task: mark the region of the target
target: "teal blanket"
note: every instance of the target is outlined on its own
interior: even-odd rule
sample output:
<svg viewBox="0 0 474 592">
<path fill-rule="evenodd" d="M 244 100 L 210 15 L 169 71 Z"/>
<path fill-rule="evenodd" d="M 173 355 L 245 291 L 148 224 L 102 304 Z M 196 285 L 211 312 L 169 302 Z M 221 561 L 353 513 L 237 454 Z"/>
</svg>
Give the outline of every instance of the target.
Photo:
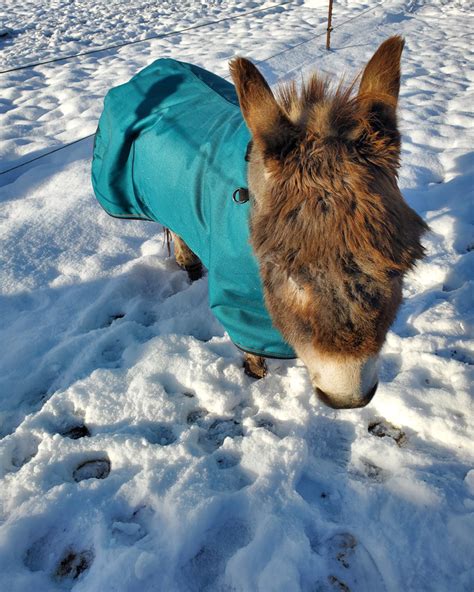
<svg viewBox="0 0 474 592">
<path fill-rule="evenodd" d="M 247 165 L 244 159 L 250 135 L 242 116 L 234 87 L 229 82 L 198 67 L 170 59 L 159 59 L 139 73 L 127 83 L 110 90 L 106 97 L 95 140 L 92 168 L 92 183 L 98 201 L 111 216 L 156 221 L 176 232 L 200 258 L 208 270 L 210 307 L 236 345 L 246 351 L 269 357 L 294 358 L 295 354 L 272 323 L 265 305 L 258 265 L 250 246 L 248 222 L 250 203 L 236 204 L 232 198 L 234 190 L 247 186 Z"/>
</svg>

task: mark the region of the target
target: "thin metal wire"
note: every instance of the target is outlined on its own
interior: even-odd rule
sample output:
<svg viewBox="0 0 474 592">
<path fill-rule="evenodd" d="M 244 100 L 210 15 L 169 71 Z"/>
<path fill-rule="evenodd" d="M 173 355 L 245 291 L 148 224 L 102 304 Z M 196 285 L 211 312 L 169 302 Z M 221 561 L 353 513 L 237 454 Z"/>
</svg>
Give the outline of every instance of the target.
<svg viewBox="0 0 474 592">
<path fill-rule="evenodd" d="M 84 141 L 94 136 L 96 134 L 93 133 L 47 152 L 36 157 L 9 168 L 3 171 L 0 171 L 0 176 L 6 174 L 50 155 L 56 152 L 60 151 L 80 142 Z M 261 64 L 270 60 L 277 56 L 281 55 L 315 39 L 326 35 L 326 30 L 307 39 L 281 51 L 271 55 L 262 60 L 254 62 L 257 64 Z M 337 29 L 373 10 L 384 3 L 382 1 L 371 8 L 363 11 L 341 23 L 334 27 L 333 30 Z M 226 76 L 223 78 L 227 78 L 230 76 Z"/>
<path fill-rule="evenodd" d="M 36 67 L 36 66 L 59 62 L 75 58 L 103 52 L 113 49 L 116 49 L 131 45 L 143 43 L 152 40 L 165 38 L 223 22 L 237 19 L 257 13 L 265 11 L 285 5 L 293 3 L 295 0 L 284 0 L 283 2 L 262 8 L 232 16 L 222 18 L 214 21 L 210 21 L 178 30 L 150 36 L 144 39 L 134 40 L 94 49 L 62 57 L 54 58 L 34 63 L 27 64 L 1 71 L 0 74 L 3 74 Z"/>
</svg>

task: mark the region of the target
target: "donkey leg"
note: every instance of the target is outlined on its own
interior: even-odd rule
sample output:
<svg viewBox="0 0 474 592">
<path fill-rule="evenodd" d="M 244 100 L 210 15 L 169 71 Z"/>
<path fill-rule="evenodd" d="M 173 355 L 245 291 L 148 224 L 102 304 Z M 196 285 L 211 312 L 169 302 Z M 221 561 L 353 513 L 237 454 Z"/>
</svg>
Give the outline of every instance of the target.
<svg viewBox="0 0 474 592">
<path fill-rule="evenodd" d="M 245 373 L 249 376 L 256 379 L 260 379 L 266 376 L 267 372 L 267 366 L 264 358 L 260 356 L 248 353 L 244 353 L 244 363 L 243 365 Z"/>
<path fill-rule="evenodd" d="M 175 244 L 175 258 L 178 265 L 182 268 L 187 271 L 190 281 L 194 281 L 202 277 L 202 264 L 199 258 L 187 245 L 181 237 L 174 233 L 171 233 Z"/>
</svg>

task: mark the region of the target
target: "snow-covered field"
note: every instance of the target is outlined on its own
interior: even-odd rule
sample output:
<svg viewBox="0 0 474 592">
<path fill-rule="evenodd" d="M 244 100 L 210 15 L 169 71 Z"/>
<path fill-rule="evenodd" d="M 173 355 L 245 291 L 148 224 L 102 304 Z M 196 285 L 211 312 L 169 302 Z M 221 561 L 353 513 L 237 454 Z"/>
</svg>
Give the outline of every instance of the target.
<svg viewBox="0 0 474 592">
<path fill-rule="evenodd" d="M 326 0 L 301 0 L 271 8 L 276 2 L 223 0 L 203 1 L 4 0 L 0 23 L 0 70 L 235 16 L 239 18 L 110 51 L 0 75 L 0 172 L 94 132 L 105 92 L 160 56 L 193 62 L 226 76 L 228 58 L 240 53 L 258 62 L 270 84 L 314 70 L 353 75 L 389 34 L 405 35 L 400 113 L 404 145 L 400 183 L 406 199 L 428 222 L 432 231 L 424 239 L 428 255 L 406 281 L 404 304 L 383 349 L 381 381 L 375 400 L 365 409 L 337 412 L 322 406 L 315 398 L 302 363 L 270 361 L 270 375 L 258 383 L 243 375 L 241 356 L 208 309 L 206 278 L 191 284 L 167 253 L 158 224 L 109 219 L 93 198 L 89 177 L 92 138 L 0 176 L 0 319 L 0 591 L 173 592 L 472 592 L 474 588 L 473 330 L 474 214 L 474 141 L 473 4 L 468 0 L 340 0 L 334 6 L 333 52 L 324 51 Z"/>
</svg>

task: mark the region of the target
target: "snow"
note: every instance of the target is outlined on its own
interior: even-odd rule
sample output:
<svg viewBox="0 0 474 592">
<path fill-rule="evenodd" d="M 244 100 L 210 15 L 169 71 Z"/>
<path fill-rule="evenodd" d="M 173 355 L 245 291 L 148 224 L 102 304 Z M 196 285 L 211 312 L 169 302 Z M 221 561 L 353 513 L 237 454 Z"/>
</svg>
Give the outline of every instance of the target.
<svg viewBox="0 0 474 592">
<path fill-rule="evenodd" d="M 174 56 L 227 76 L 227 60 L 238 53 L 257 61 L 271 84 L 318 69 L 330 73 L 353 75 L 388 35 L 406 36 L 400 108 L 404 158 L 399 181 L 407 201 L 428 221 L 431 231 L 425 238 L 427 257 L 405 281 L 405 300 L 383 350 L 380 387 L 371 405 L 361 410 L 332 411 L 316 401 L 301 361 L 269 361 L 269 376 L 257 383 L 243 374 L 241 356 L 208 309 L 206 278 L 191 284 L 167 252 L 157 224 L 109 219 L 93 198 L 89 177 L 92 138 L 0 177 L 2 265 L 0 269 L 0 589 L 9 592 L 71 590 L 93 592 L 201 591 L 288 592 L 378 591 L 467 592 L 474 589 L 473 353 L 474 93 L 471 1 L 435 0 L 346 1 L 335 3 L 331 53 L 324 50 L 326 1 L 296 2 L 161 39 L 1 75 L 1 171 L 95 131 L 104 93 L 159 56 Z M 0 22 L 1 69 L 175 30 L 257 9 L 273 3 L 221 1 L 146 2 L 134 1 L 19 2 L 5 0 Z"/>
</svg>

